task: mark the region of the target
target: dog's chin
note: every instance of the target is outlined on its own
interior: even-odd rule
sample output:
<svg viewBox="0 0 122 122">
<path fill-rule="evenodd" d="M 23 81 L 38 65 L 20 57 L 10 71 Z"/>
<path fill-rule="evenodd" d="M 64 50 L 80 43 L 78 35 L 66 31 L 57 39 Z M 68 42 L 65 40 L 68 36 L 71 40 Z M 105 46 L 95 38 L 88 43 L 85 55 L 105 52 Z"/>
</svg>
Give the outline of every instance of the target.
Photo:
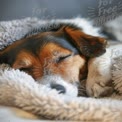
<svg viewBox="0 0 122 122">
<path fill-rule="evenodd" d="M 50 88 L 57 90 L 58 93 L 61 94 L 62 94 L 74 97 L 78 96 L 78 89 L 77 84 L 73 84 L 69 83 L 68 82 L 63 80 L 64 79 L 59 76 L 55 75 L 48 75 L 46 76 L 45 76 L 40 79 L 38 79 L 38 82 L 41 84 L 45 85 Z"/>
</svg>

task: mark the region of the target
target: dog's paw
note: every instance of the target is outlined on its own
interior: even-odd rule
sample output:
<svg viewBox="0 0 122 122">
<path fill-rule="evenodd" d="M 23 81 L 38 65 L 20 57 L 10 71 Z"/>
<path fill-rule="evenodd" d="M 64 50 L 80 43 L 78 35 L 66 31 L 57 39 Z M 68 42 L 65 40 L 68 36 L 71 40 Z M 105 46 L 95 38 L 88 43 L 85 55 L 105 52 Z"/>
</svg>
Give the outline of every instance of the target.
<svg viewBox="0 0 122 122">
<path fill-rule="evenodd" d="M 103 55 L 99 57 L 90 59 L 88 63 L 88 75 L 86 83 L 86 87 L 88 96 L 95 97 L 99 97 L 108 96 L 113 93 L 113 85 L 111 79 L 112 78 L 111 71 L 111 54 L 109 50 L 107 50 L 107 52 Z"/>
<path fill-rule="evenodd" d="M 92 88 L 92 96 L 96 98 L 110 96 L 113 92 L 113 88 L 110 86 L 106 86 L 96 83 L 95 83 Z"/>
<path fill-rule="evenodd" d="M 87 88 L 87 92 L 88 96 L 95 97 L 95 98 L 104 97 L 110 96 L 113 92 L 114 88 L 113 90 L 112 83 L 110 81 L 108 82 L 104 83 L 106 82 L 93 82 L 95 83 L 90 86 L 88 84 Z"/>
</svg>

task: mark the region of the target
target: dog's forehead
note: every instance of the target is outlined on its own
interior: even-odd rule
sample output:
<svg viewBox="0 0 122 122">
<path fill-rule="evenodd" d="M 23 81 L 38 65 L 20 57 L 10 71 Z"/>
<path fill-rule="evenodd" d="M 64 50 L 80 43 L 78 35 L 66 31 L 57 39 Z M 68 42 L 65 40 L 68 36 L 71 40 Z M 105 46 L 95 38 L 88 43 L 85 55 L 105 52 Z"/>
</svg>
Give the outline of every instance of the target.
<svg viewBox="0 0 122 122">
<path fill-rule="evenodd" d="M 68 41 L 67 38 L 65 38 L 64 36 L 47 35 L 43 37 L 43 43 L 49 44 L 48 43 L 53 43 L 56 44 L 57 46 L 60 46 L 62 48 L 69 50 L 74 53 L 73 53 L 78 54 L 78 51 L 77 48 Z M 43 48 L 44 46 L 42 46 Z M 45 40 L 45 41 L 44 40 Z M 43 44 L 42 45 L 43 45 Z"/>
</svg>

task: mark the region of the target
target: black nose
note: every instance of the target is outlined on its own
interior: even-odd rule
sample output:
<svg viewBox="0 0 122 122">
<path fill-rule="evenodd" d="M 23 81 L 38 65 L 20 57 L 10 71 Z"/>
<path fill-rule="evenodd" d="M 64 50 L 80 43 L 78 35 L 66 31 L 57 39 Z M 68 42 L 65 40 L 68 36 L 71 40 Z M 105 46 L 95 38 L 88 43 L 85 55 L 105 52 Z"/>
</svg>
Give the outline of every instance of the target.
<svg viewBox="0 0 122 122">
<path fill-rule="evenodd" d="M 57 89 L 56 90 L 60 92 L 58 93 L 63 93 L 63 95 L 66 91 L 65 87 L 59 84 L 51 84 L 51 88 L 53 89 Z"/>
</svg>

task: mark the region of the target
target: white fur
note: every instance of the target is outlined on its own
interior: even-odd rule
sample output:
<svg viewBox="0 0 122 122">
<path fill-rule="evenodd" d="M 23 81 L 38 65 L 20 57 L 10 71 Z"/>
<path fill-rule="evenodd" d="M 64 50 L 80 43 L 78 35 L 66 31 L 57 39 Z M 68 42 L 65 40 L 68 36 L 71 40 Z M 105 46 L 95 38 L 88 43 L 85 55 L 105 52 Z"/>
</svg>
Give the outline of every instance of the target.
<svg viewBox="0 0 122 122">
<path fill-rule="evenodd" d="M 95 36 L 100 36 L 100 32 L 99 34 L 100 28 L 95 27 L 94 29 L 93 24 L 93 23 L 87 20 L 88 19 L 80 18 L 75 18 L 73 19 L 69 19 L 59 20 L 55 20 L 58 22 L 71 23 L 75 24 L 76 25 L 82 29 L 84 33 Z M 56 22 L 54 20 L 51 22 Z"/>
<path fill-rule="evenodd" d="M 54 75 L 47 75 L 49 76 L 45 76 L 39 80 L 38 79 L 38 83 L 42 84 L 50 88 L 51 86 L 49 85 L 54 84 L 58 84 L 64 86 L 64 87 L 66 90 L 65 95 L 74 96 L 75 98 L 78 94 L 78 90 L 76 84 L 72 84 L 68 83 L 61 78 L 60 76 Z"/>
</svg>

